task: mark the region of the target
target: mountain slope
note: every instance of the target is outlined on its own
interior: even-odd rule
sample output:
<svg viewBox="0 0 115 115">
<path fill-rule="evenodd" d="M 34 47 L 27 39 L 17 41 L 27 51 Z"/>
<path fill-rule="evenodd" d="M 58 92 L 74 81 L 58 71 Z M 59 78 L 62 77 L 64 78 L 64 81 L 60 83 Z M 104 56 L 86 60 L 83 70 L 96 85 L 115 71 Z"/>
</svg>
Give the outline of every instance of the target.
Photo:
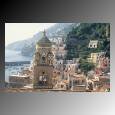
<svg viewBox="0 0 115 115">
<path fill-rule="evenodd" d="M 68 51 L 67 55 L 67 59 L 80 58 L 87 58 L 92 51 L 92 53 L 97 52 L 99 52 L 104 51 L 109 58 L 110 54 L 110 24 L 108 23 L 81 23 L 79 27 L 72 29 L 72 32 L 71 30 L 67 36 L 66 42 L 66 46 L 67 44 L 66 48 Z M 98 47 L 99 48 L 93 49 L 88 48 L 88 43 L 89 45 L 90 40 L 98 40 Z"/>
<path fill-rule="evenodd" d="M 11 50 L 20 51 L 22 56 L 28 56 L 32 57 L 34 53 L 35 49 L 35 45 L 38 40 L 42 37 L 42 32 L 39 32 L 36 34 L 31 38 L 29 38 L 25 40 L 19 41 L 9 44 L 6 48 L 7 51 L 7 49 Z M 69 32 L 70 30 L 71 32 L 72 28 L 78 26 L 78 23 L 59 23 L 55 24 L 55 25 L 51 27 L 46 30 L 48 38 L 49 37 L 55 36 L 57 35 L 61 35 L 59 34 L 63 35 L 67 35 Z"/>
</svg>

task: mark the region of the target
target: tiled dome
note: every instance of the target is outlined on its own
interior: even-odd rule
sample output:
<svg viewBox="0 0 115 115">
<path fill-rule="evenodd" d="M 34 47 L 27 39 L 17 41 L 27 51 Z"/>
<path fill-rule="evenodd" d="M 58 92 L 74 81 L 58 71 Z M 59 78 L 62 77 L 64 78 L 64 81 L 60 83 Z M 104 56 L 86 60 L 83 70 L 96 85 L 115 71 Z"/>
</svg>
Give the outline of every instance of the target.
<svg viewBox="0 0 115 115">
<path fill-rule="evenodd" d="M 37 42 L 37 45 L 41 47 L 51 47 L 52 44 L 46 35 L 46 34 L 45 30 L 43 33 L 43 37 Z"/>
</svg>

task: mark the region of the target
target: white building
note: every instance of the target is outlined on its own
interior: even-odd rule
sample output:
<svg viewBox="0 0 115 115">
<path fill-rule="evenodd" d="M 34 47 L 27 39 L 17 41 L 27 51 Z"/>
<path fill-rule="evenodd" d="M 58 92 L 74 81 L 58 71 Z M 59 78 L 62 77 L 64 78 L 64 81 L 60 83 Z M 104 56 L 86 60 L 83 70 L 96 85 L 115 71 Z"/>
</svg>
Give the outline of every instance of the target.
<svg viewBox="0 0 115 115">
<path fill-rule="evenodd" d="M 97 48 L 98 42 L 98 40 L 90 40 L 88 48 Z"/>
</svg>

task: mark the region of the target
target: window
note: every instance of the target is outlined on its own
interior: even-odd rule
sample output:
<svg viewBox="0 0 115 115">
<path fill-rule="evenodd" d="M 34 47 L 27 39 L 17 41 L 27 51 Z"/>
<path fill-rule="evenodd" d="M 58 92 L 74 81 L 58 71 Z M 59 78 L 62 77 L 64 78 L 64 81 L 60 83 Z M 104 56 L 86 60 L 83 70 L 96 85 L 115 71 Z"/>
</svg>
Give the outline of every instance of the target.
<svg viewBox="0 0 115 115">
<path fill-rule="evenodd" d="M 89 46 L 92 47 L 92 45 Z"/>
<path fill-rule="evenodd" d="M 45 57 L 43 55 L 42 59 L 42 63 L 45 63 Z"/>
</svg>

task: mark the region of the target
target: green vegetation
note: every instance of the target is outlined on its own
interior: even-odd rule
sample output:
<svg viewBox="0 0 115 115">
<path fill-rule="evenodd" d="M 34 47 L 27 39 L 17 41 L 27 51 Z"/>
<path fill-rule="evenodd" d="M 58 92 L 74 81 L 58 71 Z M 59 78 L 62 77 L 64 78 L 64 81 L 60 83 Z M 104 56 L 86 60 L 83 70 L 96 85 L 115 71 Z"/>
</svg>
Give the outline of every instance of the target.
<svg viewBox="0 0 115 115">
<path fill-rule="evenodd" d="M 81 59 L 80 62 L 79 68 L 80 68 L 82 72 L 85 72 L 83 73 L 87 75 L 87 72 L 94 69 L 95 67 L 96 66 L 92 63 L 88 62 L 84 59 Z"/>
<path fill-rule="evenodd" d="M 67 55 L 66 59 L 81 58 L 86 59 L 92 51 L 93 52 L 98 52 L 102 51 L 106 52 L 106 56 L 110 57 L 110 39 L 107 38 L 110 38 L 110 24 L 108 23 L 81 23 L 79 26 L 72 29 L 67 36 L 66 43 L 66 48 L 68 52 Z M 90 41 L 91 40 L 98 40 L 98 48 L 93 49 L 89 48 L 88 49 L 88 45 Z M 108 34 L 106 33 L 107 31 L 108 33 Z"/>
</svg>

